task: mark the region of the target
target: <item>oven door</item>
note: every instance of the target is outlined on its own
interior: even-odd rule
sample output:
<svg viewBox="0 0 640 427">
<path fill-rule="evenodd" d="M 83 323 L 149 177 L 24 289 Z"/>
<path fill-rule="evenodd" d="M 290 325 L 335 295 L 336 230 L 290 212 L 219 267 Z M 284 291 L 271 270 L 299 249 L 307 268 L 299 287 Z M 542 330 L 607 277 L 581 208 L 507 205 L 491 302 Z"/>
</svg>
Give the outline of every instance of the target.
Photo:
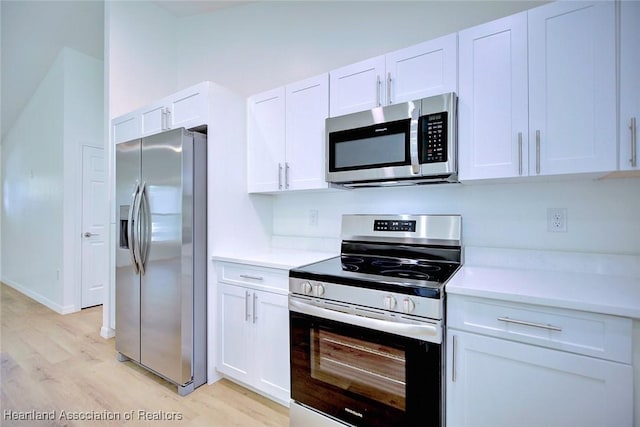
<svg viewBox="0 0 640 427">
<path fill-rule="evenodd" d="M 356 426 L 385 426 L 396 425 L 409 426 L 442 425 L 442 357 L 441 344 L 421 340 L 294 311 L 290 311 L 291 367 L 292 399 L 298 403 L 342 422 Z M 292 417 L 291 427 L 298 427 Z"/>
</svg>

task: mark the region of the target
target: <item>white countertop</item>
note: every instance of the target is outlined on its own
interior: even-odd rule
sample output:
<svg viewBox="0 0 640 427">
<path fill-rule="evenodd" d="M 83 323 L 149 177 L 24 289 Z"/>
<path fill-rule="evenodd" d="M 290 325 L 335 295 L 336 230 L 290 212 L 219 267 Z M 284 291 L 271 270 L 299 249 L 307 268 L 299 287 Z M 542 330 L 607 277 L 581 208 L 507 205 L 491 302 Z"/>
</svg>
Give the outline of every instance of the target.
<svg viewBox="0 0 640 427">
<path fill-rule="evenodd" d="M 561 271 L 557 269 L 546 268 L 542 265 L 520 267 L 519 262 L 513 262 L 512 256 L 520 256 L 516 251 L 515 255 L 502 253 L 502 260 L 507 267 L 492 265 L 479 265 L 475 263 L 466 263 L 446 285 L 447 293 L 542 305 L 554 307 L 573 309 L 640 319 L 640 277 L 632 275 L 621 275 L 588 271 Z M 624 257 L 622 261 L 629 263 L 629 257 Z M 484 257 L 478 257 L 473 256 L 475 262 Z M 530 259 L 532 254 L 523 252 Z M 635 264 L 636 258 L 630 259 Z M 567 269 L 572 269 L 568 264 Z"/>
<path fill-rule="evenodd" d="M 222 253 L 213 255 L 211 260 L 237 263 L 270 268 L 289 269 L 334 257 L 340 254 L 335 253 L 275 248 L 266 250 L 253 252 L 245 251 L 241 253 Z"/>
</svg>

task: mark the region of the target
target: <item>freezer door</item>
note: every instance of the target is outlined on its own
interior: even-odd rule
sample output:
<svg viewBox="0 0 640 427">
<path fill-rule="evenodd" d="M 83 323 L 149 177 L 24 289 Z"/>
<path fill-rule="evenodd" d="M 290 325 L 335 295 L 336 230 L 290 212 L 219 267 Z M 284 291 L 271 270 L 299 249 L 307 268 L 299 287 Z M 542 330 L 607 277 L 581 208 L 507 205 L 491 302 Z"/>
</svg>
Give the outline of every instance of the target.
<svg viewBox="0 0 640 427">
<path fill-rule="evenodd" d="M 115 306 L 116 337 L 115 338 L 116 350 L 122 354 L 136 361 L 140 362 L 140 278 L 133 253 L 136 242 L 134 236 L 137 225 L 133 214 L 137 191 L 140 180 L 141 154 L 141 140 L 136 140 L 116 145 L 116 174 L 115 190 L 116 204 L 116 245 L 115 262 L 116 268 L 115 293 L 116 297 Z"/>
<path fill-rule="evenodd" d="M 149 225 L 148 241 L 142 243 L 142 257 L 145 262 L 141 285 L 140 315 L 141 321 L 141 363 L 152 370 L 178 384 L 184 384 L 192 380 L 193 278 L 193 240 L 192 231 L 193 203 L 192 186 L 193 138 L 183 128 L 142 139 L 142 184 L 145 188 L 142 215 Z"/>
</svg>

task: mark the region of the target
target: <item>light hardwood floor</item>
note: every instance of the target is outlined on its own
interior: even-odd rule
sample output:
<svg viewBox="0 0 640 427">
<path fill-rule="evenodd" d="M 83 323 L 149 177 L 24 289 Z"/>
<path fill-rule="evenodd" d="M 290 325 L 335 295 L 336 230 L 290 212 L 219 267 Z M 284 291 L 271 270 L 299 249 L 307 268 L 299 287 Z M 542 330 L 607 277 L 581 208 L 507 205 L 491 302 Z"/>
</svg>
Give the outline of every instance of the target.
<svg viewBox="0 0 640 427">
<path fill-rule="evenodd" d="M 1 327 L 0 331 L 1 373 L 0 426 L 112 426 L 116 425 L 149 426 L 288 426 L 288 409 L 226 380 L 200 387 L 188 396 L 180 397 L 174 386 L 130 362 L 117 362 L 113 339 L 105 340 L 99 336 L 102 319 L 102 307 L 96 307 L 63 316 L 56 313 L 2 283 L 0 290 Z M 10 418 L 48 414 L 55 410 L 53 420 L 45 421 L 19 420 Z M 69 418 L 88 417 L 96 418 L 119 417 L 121 420 L 74 420 Z"/>
</svg>

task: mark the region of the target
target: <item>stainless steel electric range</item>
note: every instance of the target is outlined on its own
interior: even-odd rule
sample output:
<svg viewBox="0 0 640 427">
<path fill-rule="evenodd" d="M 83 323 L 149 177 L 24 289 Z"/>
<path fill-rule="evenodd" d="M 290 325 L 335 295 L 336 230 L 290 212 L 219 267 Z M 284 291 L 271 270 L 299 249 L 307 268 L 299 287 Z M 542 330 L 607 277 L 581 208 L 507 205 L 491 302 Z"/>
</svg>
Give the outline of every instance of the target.
<svg viewBox="0 0 640 427">
<path fill-rule="evenodd" d="M 342 219 L 342 243 L 340 256 L 291 270 L 289 275 L 290 291 L 289 299 L 290 321 L 292 399 L 290 413 L 291 427 L 355 425 L 359 426 L 440 426 L 444 425 L 444 286 L 461 265 L 462 257 L 461 234 L 461 217 L 457 215 L 344 215 Z"/>
</svg>

